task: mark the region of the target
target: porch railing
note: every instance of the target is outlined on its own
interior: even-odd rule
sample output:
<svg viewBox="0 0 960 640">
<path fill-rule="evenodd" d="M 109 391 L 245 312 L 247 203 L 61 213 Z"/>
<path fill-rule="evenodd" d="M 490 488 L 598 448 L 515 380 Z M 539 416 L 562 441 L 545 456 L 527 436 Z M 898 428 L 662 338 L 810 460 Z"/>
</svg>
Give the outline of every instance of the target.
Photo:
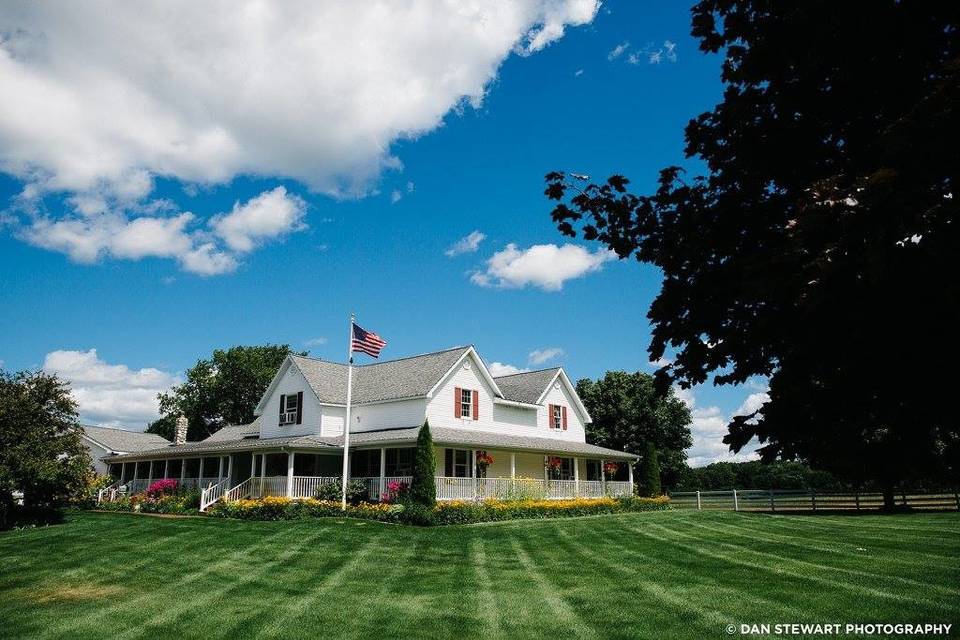
<svg viewBox="0 0 960 640">
<path fill-rule="evenodd" d="M 287 476 L 280 476 L 258 477 L 253 480 L 251 496 L 259 498 L 268 497 L 285 497 L 287 494 Z"/>
<path fill-rule="evenodd" d="M 610 496 L 631 495 L 632 487 L 629 482 L 557 480 L 544 480 L 521 478 L 469 478 L 437 477 L 437 500 L 474 500 L 489 499 L 510 500 L 533 499 L 560 499 L 580 497 L 595 498 Z"/>
<path fill-rule="evenodd" d="M 200 509 L 201 512 L 206 511 L 207 508 L 222 498 L 225 493 L 229 488 L 230 478 L 225 478 L 220 482 L 202 490 L 201 494 Z"/>
<path fill-rule="evenodd" d="M 256 482 L 259 484 L 259 477 L 252 477 L 245 480 L 236 486 L 224 492 L 223 500 L 229 502 L 246 498 L 250 496 L 252 491 L 253 483 Z"/>
<path fill-rule="evenodd" d="M 321 486 L 327 484 L 336 484 L 340 482 L 340 477 L 322 477 L 300 476 L 294 476 L 293 481 L 292 498 L 308 498 L 313 497 L 317 489 Z"/>
</svg>

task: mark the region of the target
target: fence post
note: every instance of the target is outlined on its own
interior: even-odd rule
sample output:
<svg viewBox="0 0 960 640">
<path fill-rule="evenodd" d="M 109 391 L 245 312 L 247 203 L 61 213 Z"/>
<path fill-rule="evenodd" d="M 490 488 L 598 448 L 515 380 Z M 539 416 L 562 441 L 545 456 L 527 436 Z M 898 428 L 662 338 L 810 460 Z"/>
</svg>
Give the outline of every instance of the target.
<svg viewBox="0 0 960 640">
<path fill-rule="evenodd" d="M 860 506 L 859 491 L 855 492 L 855 500 L 856 510 L 858 511 L 860 510 Z"/>
<path fill-rule="evenodd" d="M 772 489 L 769 490 L 770 506 L 771 512 L 775 512 L 775 508 L 774 493 Z"/>
<path fill-rule="evenodd" d="M 701 495 L 699 489 L 696 493 L 697 497 L 697 509 L 701 511 Z M 958 501 L 958 509 L 960 509 L 960 501 Z"/>
<path fill-rule="evenodd" d="M 905 492 L 902 492 L 901 496 L 902 498 L 902 506 L 907 506 L 907 500 Z"/>
<path fill-rule="evenodd" d="M 955 501 L 957 506 L 957 510 L 960 511 L 960 492 L 955 491 Z"/>
<path fill-rule="evenodd" d="M 739 511 L 738 504 L 738 498 L 736 489 L 734 489 L 733 492 L 733 497 L 734 509 L 735 511 Z"/>
<path fill-rule="evenodd" d="M 816 497 L 815 492 L 811 491 L 812 510 L 815 512 L 817 508 L 816 503 Z"/>
</svg>

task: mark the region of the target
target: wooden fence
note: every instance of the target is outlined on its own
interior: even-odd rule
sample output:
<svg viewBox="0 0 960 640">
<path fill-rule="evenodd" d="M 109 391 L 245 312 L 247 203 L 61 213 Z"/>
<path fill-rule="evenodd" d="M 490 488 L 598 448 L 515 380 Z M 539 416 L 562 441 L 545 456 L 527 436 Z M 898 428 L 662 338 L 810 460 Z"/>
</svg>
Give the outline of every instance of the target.
<svg viewBox="0 0 960 640">
<path fill-rule="evenodd" d="M 820 493 L 801 490 L 731 490 L 727 491 L 711 491 L 677 492 L 670 495 L 673 508 L 688 509 L 778 512 L 851 511 L 877 511 L 883 508 L 883 496 L 879 493 Z M 915 494 L 902 493 L 895 496 L 896 506 L 929 511 L 960 510 L 960 494 L 959 493 Z"/>
</svg>

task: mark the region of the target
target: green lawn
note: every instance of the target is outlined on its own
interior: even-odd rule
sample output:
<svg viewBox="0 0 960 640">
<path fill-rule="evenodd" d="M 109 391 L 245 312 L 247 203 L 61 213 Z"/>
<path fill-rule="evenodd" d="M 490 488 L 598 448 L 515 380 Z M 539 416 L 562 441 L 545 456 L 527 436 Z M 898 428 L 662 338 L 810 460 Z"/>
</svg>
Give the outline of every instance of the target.
<svg viewBox="0 0 960 640">
<path fill-rule="evenodd" d="M 726 624 L 794 622 L 950 622 L 960 624 L 960 514 L 880 516 L 794 516 L 676 511 L 426 529 L 349 520 L 264 523 L 205 519 L 167 519 L 121 514 L 75 514 L 64 526 L 0 533 L 0 638 L 481 638 L 614 638 L 725 637 Z"/>
</svg>

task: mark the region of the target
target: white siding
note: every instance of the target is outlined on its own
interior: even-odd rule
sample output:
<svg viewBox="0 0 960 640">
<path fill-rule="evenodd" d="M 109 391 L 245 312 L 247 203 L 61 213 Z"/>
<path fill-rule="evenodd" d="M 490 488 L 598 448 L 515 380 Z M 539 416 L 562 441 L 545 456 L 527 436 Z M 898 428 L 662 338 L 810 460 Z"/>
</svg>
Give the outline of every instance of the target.
<svg viewBox="0 0 960 640">
<path fill-rule="evenodd" d="M 91 465 L 96 473 L 103 475 L 109 473 L 109 465 L 99 459 L 102 457 L 112 453 L 99 445 L 92 442 L 83 437 L 81 440 L 87 449 L 91 460 Z"/>
<path fill-rule="evenodd" d="M 343 428 L 345 417 L 345 407 L 323 406 L 321 420 L 321 436 L 339 436 L 343 434 Z"/>
<path fill-rule="evenodd" d="M 426 400 L 422 398 L 375 404 L 355 406 L 351 407 L 352 421 L 351 433 L 389 428 L 409 427 L 422 425 L 425 418 Z"/>
<path fill-rule="evenodd" d="M 284 374 L 266 404 L 261 420 L 261 438 L 268 438 L 301 435 L 316 434 L 320 433 L 321 415 L 321 408 L 316 396 L 299 370 L 294 366 L 290 366 Z M 303 392 L 303 408 L 301 424 L 279 426 L 279 399 L 281 394 L 294 394 L 298 392 Z"/>
<path fill-rule="evenodd" d="M 498 431 L 494 418 L 492 389 L 478 372 L 479 363 L 472 356 L 463 361 L 470 366 L 465 369 L 463 362 L 444 380 L 428 403 L 426 409 L 426 415 L 432 426 L 439 426 L 466 429 L 476 429 L 484 431 Z M 457 387 L 479 391 L 479 419 L 474 420 L 472 416 L 468 418 L 456 418 L 454 414 L 454 392 Z"/>
</svg>

